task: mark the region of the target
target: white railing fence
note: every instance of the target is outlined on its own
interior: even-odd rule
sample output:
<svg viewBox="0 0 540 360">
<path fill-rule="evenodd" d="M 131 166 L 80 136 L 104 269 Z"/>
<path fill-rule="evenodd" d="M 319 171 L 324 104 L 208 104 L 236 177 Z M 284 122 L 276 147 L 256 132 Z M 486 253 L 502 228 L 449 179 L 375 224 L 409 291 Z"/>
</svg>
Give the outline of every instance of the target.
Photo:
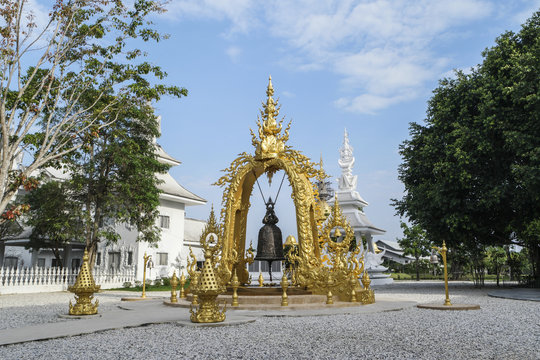
<svg viewBox="0 0 540 360">
<path fill-rule="evenodd" d="M 60 291 L 66 291 L 70 285 L 73 285 L 79 272 L 79 268 L 75 269 L 52 267 L 50 268 L 36 267 L 29 268 L 21 267 L 19 268 L 0 268 L 0 294 L 34 293 Z M 101 285 L 101 289 L 106 289 L 122 287 L 125 282 L 135 282 L 135 267 L 133 267 L 115 270 L 105 270 L 97 268 L 93 270 L 93 276 L 96 284 Z"/>
</svg>

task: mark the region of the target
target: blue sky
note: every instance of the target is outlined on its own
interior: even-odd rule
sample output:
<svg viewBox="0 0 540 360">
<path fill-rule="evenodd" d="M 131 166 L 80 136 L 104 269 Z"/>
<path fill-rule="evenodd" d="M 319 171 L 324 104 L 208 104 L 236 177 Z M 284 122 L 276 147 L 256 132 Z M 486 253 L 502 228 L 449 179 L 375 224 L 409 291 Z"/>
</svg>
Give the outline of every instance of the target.
<svg viewBox="0 0 540 360">
<path fill-rule="evenodd" d="M 453 69 L 467 69 L 481 62 L 481 51 L 493 45 L 496 37 L 507 30 L 518 31 L 522 23 L 540 7 L 540 1 L 287 1 L 171 1 L 168 13 L 156 20 L 159 29 L 171 35 L 169 40 L 152 47 L 151 59 L 169 72 L 168 82 L 187 87 L 190 96 L 180 100 L 165 99 L 155 106 L 163 118 L 161 143 L 168 152 L 184 163 L 170 172 L 181 184 L 209 201 L 209 205 L 187 208 L 188 217 L 207 218 L 211 202 L 219 209 L 222 195 L 221 189 L 211 185 L 238 154 L 245 151 L 253 153 L 249 129 L 255 129 L 258 112 L 264 99 L 268 76 L 272 76 L 274 88 L 282 106 L 280 115 L 292 121 L 289 143 L 317 162 L 322 154 L 327 173 L 336 179 L 341 174 L 337 162 L 345 128 L 347 128 L 356 159 L 354 171 L 358 176 L 358 191 L 370 204 L 364 211 L 375 225 L 388 231 L 382 238 L 392 240 L 402 235 L 390 198 L 401 198 L 403 188 L 397 177 L 397 168 L 401 161 L 397 148 L 408 136 L 409 122 L 421 122 L 425 118 L 426 104 L 439 79 L 451 75 Z M 293 207 L 286 181 L 276 208 L 284 236 L 297 233 Z M 264 210 L 259 192 L 254 190 L 248 222 L 247 240 L 256 240 Z M 264 177 L 259 179 L 266 197 L 276 194 L 281 177 L 277 174 L 270 190 Z"/>
<path fill-rule="evenodd" d="M 336 179 L 341 174 L 337 162 L 345 128 L 347 128 L 356 159 L 354 171 L 358 176 L 358 191 L 370 205 L 364 211 L 375 225 L 388 231 L 382 238 L 393 241 L 402 234 L 389 199 L 402 197 L 403 188 L 397 177 L 397 169 L 401 161 L 398 151 L 399 146 L 408 136 L 409 122 L 422 122 L 425 116 L 426 104 L 439 79 L 452 75 L 452 69 L 468 69 L 482 61 L 481 51 L 494 44 L 495 38 L 506 30 L 518 31 L 522 23 L 540 7 L 540 0 L 489 1 L 485 0 L 397 0 L 347 1 L 313 0 L 294 1 L 208 0 L 170 0 L 167 13 L 153 18 L 160 32 L 170 34 L 170 39 L 148 47 L 150 61 L 168 71 L 167 82 L 188 88 L 189 96 L 179 100 L 166 98 L 155 105 L 162 118 L 162 135 L 159 141 L 168 153 L 182 161 L 171 173 L 185 187 L 208 200 L 208 206 L 188 207 L 187 216 L 206 220 L 212 203 L 219 210 L 222 190 L 212 185 L 240 152 L 253 152 L 249 128 L 255 129 L 258 112 L 265 97 L 268 75 L 272 76 L 274 88 L 282 106 L 281 115 L 292 122 L 289 144 L 317 162 L 322 154 L 327 173 Z M 290 192 L 286 181 L 276 208 L 284 237 L 297 232 Z M 265 210 L 259 194 L 255 189 L 249 216 L 247 240 L 255 239 Z M 276 193 L 281 177 L 276 175 L 271 190 L 263 177 L 259 179 L 267 197 Z"/>
</svg>

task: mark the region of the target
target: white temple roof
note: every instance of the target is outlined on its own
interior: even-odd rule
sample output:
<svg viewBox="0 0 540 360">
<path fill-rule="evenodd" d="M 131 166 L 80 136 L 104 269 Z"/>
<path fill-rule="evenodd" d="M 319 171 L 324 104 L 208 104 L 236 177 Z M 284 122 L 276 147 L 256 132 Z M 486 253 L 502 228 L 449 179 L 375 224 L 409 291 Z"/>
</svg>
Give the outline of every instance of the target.
<svg viewBox="0 0 540 360">
<path fill-rule="evenodd" d="M 178 160 L 174 158 L 166 152 L 164 150 L 160 145 L 156 143 L 156 151 L 158 158 L 158 160 L 162 163 L 164 163 L 172 166 L 176 166 L 181 164 L 181 161 Z"/>
<path fill-rule="evenodd" d="M 402 255 L 403 251 L 399 245 L 396 241 L 384 240 L 377 240 L 377 243 L 380 249 L 382 245 L 386 249 L 396 252 L 400 252 Z"/>
<path fill-rule="evenodd" d="M 345 208 L 340 202 L 340 206 L 342 207 L 343 214 L 347 219 L 353 229 L 359 231 L 367 233 L 374 235 L 382 235 L 386 233 L 386 231 L 382 229 L 376 227 L 367 217 L 363 211 L 356 210 L 350 211 L 346 211 L 349 210 L 346 206 Z"/>
<path fill-rule="evenodd" d="M 160 173 L 156 174 L 158 180 L 163 181 L 158 187 L 162 192 L 161 197 L 168 200 L 179 201 L 183 202 L 187 205 L 201 205 L 206 203 L 206 200 L 198 196 L 191 192 L 186 189 L 181 185 L 168 173 Z"/>
</svg>

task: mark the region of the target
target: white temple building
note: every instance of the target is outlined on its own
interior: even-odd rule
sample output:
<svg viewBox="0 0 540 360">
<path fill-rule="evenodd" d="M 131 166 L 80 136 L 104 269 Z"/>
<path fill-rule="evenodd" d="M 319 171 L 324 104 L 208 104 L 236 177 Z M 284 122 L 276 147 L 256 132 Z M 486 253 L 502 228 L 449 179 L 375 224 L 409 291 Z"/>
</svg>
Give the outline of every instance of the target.
<svg viewBox="0 0 540 360">
<path fill-rule="evenodd" d="M 157 186 L 161 190 L 158 223 L 161 228 L 161 239 L 156 247 L 145 242 L 136 242 L 137 230 L 124 224 L 118 226 L 118 230 L 121 235 L 121 239 L 117 243 L 106 246 L 104 242 L 99 243 L 96 262 L 96 269 L 101 267 L 107 270 L 117 270 L 136 265 L 136 279 L 142 281 L 143 276 L 144 254 L 151 255 L 151 261 L 146 273 L 147 278 L 152 279 L 171 276 L 174 270 L 186 266 L 187 262 L 188 247 L 191 245 L 197 258 L 203 258 L 198 239 L 205 222 L 190 219 L 186 221 L 185 214 L 187 206 L 205 205 L 206 200 L 191 192 L 181 185 L 167 172 L 156 176 L 163 182 Z M 182 163 L 164 151 L 162 147 L 156 144 L 159 161 L 174 167 Z M 186 241 L 186 235 L 190 240 Z"/>
<path fill-rule="evenodd" d="M 143 256 L 146 252 L 151 258 L 146 274 L 147 280 L 171 276 L 174 270 L 185 268 L 190 245 L 197 259 L 204 259 L 199 242 L 199 237 L 206 222 L 185 217 L 187 206 L 205 205 L 206 200 L 188 190 L 180 184 L 167 172 L 156 175 L 162 182 L 157 186 L 161 190 L 160 199 L 158 224 L 161 228 L 161 240 L 155 246 L 144 242 L 136 242 L 137 230 L 127 224 L 115 224 L 117 231 L 120 235 L 120 240 L 116 243 L 108 245 L 104 241 L 99 244 L 96 256 L 95 273 L 112 274 L 128 274 L 131 281 L 143 281 Z M 7 293 L 5 287 L 13 285 L 17 274 L 9 269 L 18 269 L 29 274 L 30 269 L 51 269 L 58 268 L 58 262 L 51 249 L 27 250 L 25 246 L 31 233 L 31 228 L 23 228 L 21 233 L 0 242 L 0 294 Z M 60 250 L 65 269 L 77 269 L 81 264 L 85 244 L 73 242 Z M 180 165 L 180 161 L 169 155 L 157 142 L 156 149 L 159 161 L 172 167 Z M 58 170 L 48 168 L 41 171 L 47 179 L 63 181 L 70 175 Z M 37 270 L 32 273 L 50 273 L 49 270 Z"/>
<path fill-rule="evenodd" d="M 373 237 L 377 235 L 383 235 L 386 231 L 375 226 L 367 217 L 364 210 L 369 204 L 357 191 L 357 175 L 353 175 L 353 166 L 355 162 L 355 158 L 353 155 L 353 148 L 350 144 L 347 131 L 345 129 L 343 145 L 340 151 L 340 156 L 338 163 L 342 170 L 342 174 L 338 179 L 338 190 L 334 193 L 344 214 L 354 231 L 357 244 L 361 245 L 361 238 L 365 239 L 367 247 L 365 250 L 364 257 L 365 266 L 372 281 L 372 285 L 382 285 L 392 283 L 393 281 L 388 274 L 384 274 L 388 269 L 382 266 L 382 259 L 385 251 L 377 253 L 377 247 Z M 334 200 L 330 199 L 328 202 L 333 205 Z"/>
</svg>

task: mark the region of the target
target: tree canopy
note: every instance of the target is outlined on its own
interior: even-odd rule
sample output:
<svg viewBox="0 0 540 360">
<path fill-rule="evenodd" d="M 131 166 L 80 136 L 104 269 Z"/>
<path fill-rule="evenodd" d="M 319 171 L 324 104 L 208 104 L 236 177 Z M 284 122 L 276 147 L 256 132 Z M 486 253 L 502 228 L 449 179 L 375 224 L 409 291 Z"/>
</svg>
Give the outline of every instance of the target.
<svg viewBox="0 0 540 360">
<path fill-rule="evenodd" d="M 138 231 L 138 240 L 153 243 L 159 241 L 160 228 L 156 225 L 157 209 L 159 204 L 158 173 L 166 172 L 170 167 L 158 161 L 155 139 L 159 136 L 159 123 L 150 104 L 126 104 L 118 118 L 114 123 L 90 137 L 85 146 L 70 155 L 63 164 L 69 171 L 71 175 L 70 183 L 74 194 L 72 200 L 77 202 L 84 209 L 82 221 L 84 225 L 85 241 L 92 257 L 97 248 L 97 244 L 103 240 L 115 243 L 119 237 L 116 224 L 121 223 L 132 225 Z"/>
<path fill-rule="evenodd" d="M 537 279 L 540 279 L 538 268 L 540 261 L 540 10 L 526 22 L 518 33 L 506 32 L 496 39 L 496 45 L 483 51 L 484 61 L 467 74 L 457 70 L 455 77 L 441 80 L 429 102 L 425 124 L 411 123 L 410 136 L 399 148 L 404 162 L 399 166 L 399 179 L 404 183 L 406 192 L 402 199 L 393 199 L 398 215 L 407 217 L 411 223 L 421 226 L 432 240 L 440 243 L 444 238 L 450 248 L 464 245 L 473 257 L 482 253 L 487 245 L 517 244 L 529 248 L 535 259 Z"/>
<path fill-rule="evenodd" d="M 403 249 L 404 255 L 410 255 L 415 258 L 415 262 L 417 281 L 421 280 L 420 279 L 420 275 L 419 262 L 421 257 L 428 256 L 431 252 L 431 241 L 427 239 L 425 231 L 418 225 L 408 227 L 406 223 L 401 222 L 401 227 L 403 230 L 404 237 L 398 240 L 399 245 Z"/>
<path fill-rule="evenodd" d="M 4 214 L 20 185 L 25 185 L 34 171 L 86 145 L 89 136 L 117 120 L 125 104 L 144 103 L 149 100 L 155 100 L 166 93 L 178 97 L 188 94 L 184 88 L 153 83 L 163 79 L 166 75 L 161 68 L 143 60 L 146 53 L 134 46 L 149 41 L 158 42 L 166 37 L 154 30 L 148 16 L 165 11 L 160 1 L 136 0 L 130 2 L 102 0 L 56 0 L 50 10 L 45 25 L 40 28 L 27 0 L 2 0 L 0 10 L 1 25 L 0 38 L 0 214 Z M 17 166 L 22 153 L 30 153 L 30 158 L 23 167 Z"/>
<path fill-rule="evenodd" d="M 83 236 L 81 220 L 82 216 L 82 209 L 74 202 L 69 197 L 70 187 L 68 182 L 48 181 L 36 189 L 28 193 L 25 197 L 25 201 L 29 204 L 30 208 L 25 221 L 32 229 L 27 246 L 27 248 L 38 249 L 45 248 L 51 250 L 60 265 L 65 265 L 60 250 L 66 245 L 74 241 L 83 242 Z"/>
</svg>

